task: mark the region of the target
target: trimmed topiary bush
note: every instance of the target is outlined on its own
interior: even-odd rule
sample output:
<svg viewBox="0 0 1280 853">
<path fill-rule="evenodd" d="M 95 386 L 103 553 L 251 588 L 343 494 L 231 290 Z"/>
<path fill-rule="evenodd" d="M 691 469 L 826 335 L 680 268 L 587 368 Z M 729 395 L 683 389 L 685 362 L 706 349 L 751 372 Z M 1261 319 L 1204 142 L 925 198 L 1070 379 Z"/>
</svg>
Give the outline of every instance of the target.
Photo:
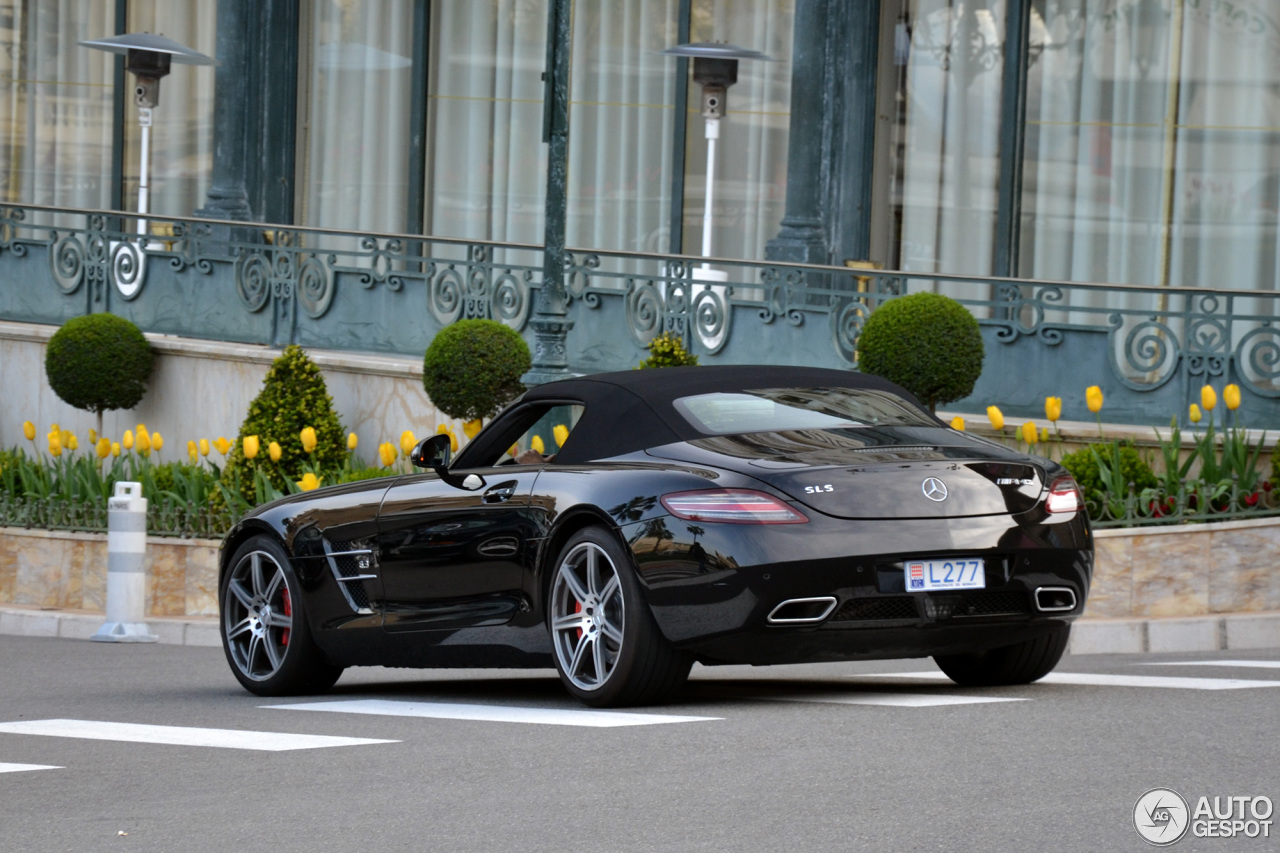
<svg viewBox="0 0 1280 853">
<path fill-rule="evenodd" d="M 698 365 L 698 358 L 685 349 L 681 337 L 671 332 L 664 332 L 652 339 L 646 348 L 650 355 L 638 365 L 637 369 L 642 369 Z"/>
<path fill-rule="evenodd" d="M 46 353 L 45 369 L 49 385 L 63 401 L 74 407 L 101 415 L 105 410 L 132 409 L 143 399 L 154 362 L 151 346 L 139 329 L 128 320 L 108 313 L 97 313 L 68 320 L 50 339 Z"/>
<path fill-rule="evenodd" d="M 239 430 L 238 438 L 222 472 L 222 482 L 230 488 L 238 488 L 241 495 L 252 505 L 255 501 L 255 472 L 261 470 L 279 491 L 288 492 L 288 483 L 295 482 L 302 476 L 304 463 L 318 471 L 334 470 L 342 466 L 347 455 L 346 436 L 321 372 L 298 345 L 290 345 L 273 363 L 264 380 L 262 389 L 250 404 L 247 415 Z M 316 445 L 312 453 L 305 452 L 300 436 L 305 426 L 315 430 Z M 253 460 L 245 456 L 244 439 L 248 436 L 258 436 L 259 448 Z M 271 441 L 278 442 L 282 456 L 274 463 L 270 458 L 268 448 Z"/>
<path fill-rule="evenodd" d="M 981 372 L 984 355 L 984 346 L 977 321 L 967 309 L 951 298 L 930 292 L 923 292 L 891 300 L 874 311 L 868 318 L 858 340 L 858 369 L 865 373 L 881 376 L 909 390 L 933 412 L 937 406 L 969 396 Z"/>
<path fill-rule="evenodd" d="M 424 358 L 423 386 L 432 403 L 447 416 L 467 421 L 490 417 L 525 390 L 520 378 L 531 368 L 531 356 L 527 345 L 516 331 L 498 321 L 483 319 L 465 319 L 452 324 L 438 333 L 426 351 Z"/>
</svg>

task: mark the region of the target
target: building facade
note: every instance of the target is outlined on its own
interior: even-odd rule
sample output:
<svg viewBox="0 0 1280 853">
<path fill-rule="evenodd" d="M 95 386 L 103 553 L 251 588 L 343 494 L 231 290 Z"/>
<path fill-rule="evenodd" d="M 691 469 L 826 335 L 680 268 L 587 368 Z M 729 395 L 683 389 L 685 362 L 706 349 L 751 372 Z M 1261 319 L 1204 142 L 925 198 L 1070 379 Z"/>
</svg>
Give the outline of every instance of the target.
<svg viewBox="0 0 1280 853">
<path fill-rule="evenodd" d="M 1062 385 L 1102 384 L 1129 420 L 1166 423 L 1203 383 L 1240 382 L 1257 417 L 1280 415 L 1280 335 L 1273 329 L 1280 221 L 1280 10 L 1262 0 L 261 0 L 0 0 L 0 141 L 3 203 L 29 210 L 24 221 L 67 224 L 69 214 L 34 209 L 136 210 L 141 137 L 124 61 L 78 42 L 123 32 L 157 32 L 219 59 L 216 69 L 174 65 L 154 114 L 150 166 L 153 219 L 201 217 L 279 225 L 321 255 L 294 257 L 298 267 L 351 252 L 358 260 L 326 263 L 333 281 L 364 263 L 377 283 L 392 282 L 430 249 L 404 243 L 403 234 L 469 243 L 465 262 L 486 268 L 488 295 L 460 312 L 509 320 L 563 356 L 550 365 L 579 371 L 622 366 L 647 335 L 666 327 L 691 335 L 710 359 L 854 362 L 860 320 L 882 300 L 913 289 L 936 288 L 967 303 L 988 334 L 988 371 L 970 403 L 999 399 L 1028 412 Z M 661 53 L 673 44 L 726 41 L 768 54 L 770 61 L 741 61 L 717 147 L 710 241 L 729 288 L 706 285 L 687 255 L 699 254 L 707 186 L 705 125 L 687 61 Z M 367 349 L 409 352 L 433 334 L 426 331 L 370 337 Z M 572 308 L 616 292 L 619 317 L 596 321 Z M 818 356 L 776 329 L 787 324 L 830 339 Z M 505 314 L 496 292 L 508 278 L 524 283 L 524 303 Z M 302 341 L 360 349 L 359 336 L 319 331 Z M 0 298 L 0 317 L 56 321 Z M 503 260 L 483 243 L 525 248 L 533 260 Z M 621 323 L 631 331 L 631 350 L 602 344 Z M 187 334 L 190 327 L 168 326 L 138 308 L 143 328 Z M 64 311 L 134 309 L 93 298 Z M 236 338 L 236 323 L 210 324 L 208 336 Z M 427 300 L 445 284 L 420 269 Z M 342 315 L 341 284 L 321 316 Z M 771 325 L 759 337 L 746 329 L 747 314 Z M 1078 374 L 1091 353 L 1099 359 L 1091 377 Z M 386 323 L 415 322 L 384 307 Z M 371 243 L 354 232 L 402 236 Z M 283 230 L 249 240 L 272 244 Z M 840 277 L 847 261 L 865 269 Z"/>
</svg>

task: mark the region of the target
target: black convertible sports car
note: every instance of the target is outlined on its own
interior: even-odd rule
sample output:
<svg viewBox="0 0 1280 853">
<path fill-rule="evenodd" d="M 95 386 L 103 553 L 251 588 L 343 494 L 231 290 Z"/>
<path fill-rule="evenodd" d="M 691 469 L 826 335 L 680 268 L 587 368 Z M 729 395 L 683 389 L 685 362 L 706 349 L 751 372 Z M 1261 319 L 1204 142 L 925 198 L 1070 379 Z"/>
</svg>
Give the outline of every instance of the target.
<svg viewBox="0 0 1280 853">
<path fill-rule="evenodd" d="M 954 681 L 967 685 L 1029 683 L 1052 671 L 1066 647 L 1071 621 L 1082 612 L 1092 574 L 1093 540 L 1078 488 L 1062 466 L 947 427 L 889 381 L 853 372 L 789 367 L 730 366 L 663 369 L 585 376 L 534 387 L 500 414 L 451 461 L 447 435 L 422 441 L 411 456 L 421 473 L 336 486 L 280 499 L 249 514 L 228 535 L 222 547 L 219 584 L 224 647 L 234 675 L 253 694 L 276 695 L 323 691 L 349 666 L 462 667 L 556 667 L 569 693 L 594 706 L 655 702 L 685 681 L 692 664 L 765 664 L 931 656 Z"/>
</svg>

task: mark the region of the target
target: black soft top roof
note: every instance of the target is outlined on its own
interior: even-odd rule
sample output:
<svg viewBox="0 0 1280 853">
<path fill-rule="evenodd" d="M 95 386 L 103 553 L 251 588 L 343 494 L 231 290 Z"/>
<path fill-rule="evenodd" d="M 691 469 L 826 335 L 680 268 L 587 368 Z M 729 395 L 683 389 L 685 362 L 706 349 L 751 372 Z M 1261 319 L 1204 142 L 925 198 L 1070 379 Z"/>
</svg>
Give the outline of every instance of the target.
<svg viewBox="0 0 1280 853">
<path fill-rule="evenodd" d="M 904 398 L 920 408 L 919 402 L 906 390 L 882 378 L 851 371 L 806 367 L 751 365 L 730 365 L 650 369 L 588 375 L 539 385 L 524 393 L 521 402 L 559 399 L 581 401 L 585 407 L 582 417 L 557 455 L 556 462 L 572 464 L 605 459 L 657 446 L 705 437 L 673 407 L 675 399 L 713 392 L 731 392 L 770 388 L 848 388 L 886 391 Z"/>
</svg>

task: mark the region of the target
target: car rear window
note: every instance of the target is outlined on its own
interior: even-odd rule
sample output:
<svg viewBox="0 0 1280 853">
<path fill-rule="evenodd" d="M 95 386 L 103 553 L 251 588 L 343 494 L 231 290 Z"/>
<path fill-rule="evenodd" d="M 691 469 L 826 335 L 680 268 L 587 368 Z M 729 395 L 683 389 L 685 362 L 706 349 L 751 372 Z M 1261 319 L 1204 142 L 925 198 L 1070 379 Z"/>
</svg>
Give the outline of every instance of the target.
<svg viewBox="0 0 1280 853">
<path fill-rule="evenodd" d="M 679 398 L 674 403 L 676 409 L 694 428 L 706 434 L 720 435 L 789 430 L 827 429 L 880 425 L 937 426 L 935 422 L 925 413 L 898 396 L 879 390 L 839 388 L 767 388 L 728 393 L 718 392 Z"/>
</svg>

